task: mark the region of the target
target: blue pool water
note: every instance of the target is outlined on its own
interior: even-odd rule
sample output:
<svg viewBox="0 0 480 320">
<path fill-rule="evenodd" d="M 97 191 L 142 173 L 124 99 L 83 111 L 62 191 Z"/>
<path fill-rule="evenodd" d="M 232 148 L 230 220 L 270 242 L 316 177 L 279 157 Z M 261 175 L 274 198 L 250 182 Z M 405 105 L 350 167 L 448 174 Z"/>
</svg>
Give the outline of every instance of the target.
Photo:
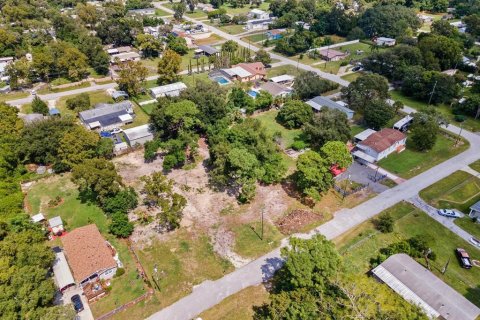
<svg viewBox="0 0 480 320">
<path fill-rule="evenodd" d="M 258 94 L 258 92 L 251 90 L 247 93 L 251 96 L 251 97 L 256 98 Z"/>
<path fill-rule="evenodd" d="M 221 85 L 224 85 L 229 83 L 229 81 L 223 77 L 216 77 L 214 80 Z"/>
</svg>

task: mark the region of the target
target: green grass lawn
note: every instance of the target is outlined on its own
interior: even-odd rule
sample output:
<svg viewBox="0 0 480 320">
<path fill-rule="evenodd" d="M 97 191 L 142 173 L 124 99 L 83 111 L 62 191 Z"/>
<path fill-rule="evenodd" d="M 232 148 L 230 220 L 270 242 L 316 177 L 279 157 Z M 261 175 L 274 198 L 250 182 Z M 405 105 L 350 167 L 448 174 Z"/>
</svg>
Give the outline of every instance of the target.
<svg viewBox="0 0 480 320">
<path fill-rule="evenodd" d="M 464 171 L 457 171 L 449 176 L 420 191 L 420 196 L 428 203 L 438 208 L 455 208 L 465 213 L 469 213 L 469 207 L 476 202 L 480 200 L 480 179 Z"/>
<path fill-rule="evenodd" d="M 478 172 L 480 172 L 480 160 L 478 160 L 474 162 L 469 165 L 470 167 Z"/>
<path fill-rule="evenodd" d="M 262 232 L 261 223 L 259 221 L 241 225 L 233 228 L 235 239 L 234 251 L 243 257 L 252 258 L 256 258 L 278 247 L 283 236 L 275 226 L 265 221 L 264 226 L 263 239 L 261 239 Z"/>
<path fill-rule="evenodd" d="M 244 32 L 248 31 L 243 28 L 246 26 L 242 25 L 237 25 L 233 24 L 231 25 L 217 26 L 219 29 L 229 34 L 233 34 L 234 35 L 239 34 L 243 32 Z"/>
<path fill-rule="evenodd" d="M 471 218 L 467 216 L 466 217 L 460 218 L 454 220 L 454 223 L 475 237 L 475 238 L 480 239 L 480 223 L 479 223 L 475 221 Z"/>
<path fill-rule="evenodd" d="M 403 178 L 407 179 L 419 174 L 444 161 L 462 152 L 468 148 L 468 142 L 464 141 L 455 147 L 454 142 L 455 138 L 442 132 L 438 136 L 437 140 L 433 148 L 427 152 L 419 152 L 408 148 L 402 152 L 397 154 L 392 154 L 385 158 L 379 161 L 379 165 L 385 169 Z"/>
<path fill-rule="evenodd" d="M 475 119 L 469 116 L 465 116 L 465 121 L 462 123 L 455 121 L 454 116 L 450 107 L 443 104 L 434 106 L 451 124 L 458 126 L 462 125 L 464 129 L 475 132 L 480 130 L 480 119 Z M 423 110 L 427 107 L 427 103 L 420 101 L 410 97 L 407 97 L 397 90 L 389 91 L 393 100 L 397 100 L 402 102 L 406 105 L 420 111 Z"/>
<path fill-rule="evenodd" d="M 8 93 L 4 94 L 0 94 L 0 102 L 8 101 L 13 100 L 25 98 L 29 96 L 30 95 L 29 92 L 19 91 L 15 91 Z"/>
<path fill-rule="evenodd" d="M 96 91 L 88 92 L 86 93 L 90 96 L 90 101 L 92 108 L 95 104 L 100 103 L 112 103 L 114 102 L 110 95 L 108 95 L 105 91 L 101 90 Z M 71 96 L 67 96 L 61 97 L 58 101 L 57 99 L 56 108 L 58 108 L 62 115 L 67 115 L 67 114 L 75 116 L 77 115 L 77 113 L 71 110 L 67 109 L 66 104 L 66 100 L 75 96 L 77 95 L 73 95 Z"/>
<path fill-rule="evenodd" d="M 266 38 L 265 34 L 263 31 L 262 33 L 250 35 L 246 37 L 245 36 L 245 40 L 249 41 L 254 42 L 264 41 Z"/>
<path fill-rule="evenodd" d="M 277 110 L 271 110 L 262 113 L 254 117 L 261 121 L 266 128 L 268 133 L 271 135 L 275 134 L 277 132 L 281 132 L 282 146 L 285 148 L 289 148 L 294 141 L 301 138 L 302 131 L 299 129 L 287 129 L 277 122 L 276 119 L 278 112 Z"/>
<path fill-rule="evenodd" d="M 188 11 L 184 14 L 187 16 L 194 19 L 200 19 L 207 18 L 207 14 L 204 12 L 200 10 L 194 10 L 194 12 L 189 11 L 191 10 L 186 10 Z"/>
<path fill-rule="evenodd" d="M 420 236 L 428 241 L 432 251 L 436 253 L 437 257 L 435 261 L 431 261 L 432 271 L 441 279 L 478 306 L 480 306 L 480 288 L 479 284 L 480 274 L 480 268 L 474 268 L 467 270 L 460 267 L 454 252 L 455 248 L 460 247 L 466 248 L 473 259 L 480 259 L 480 251 L 475 249 L 470 245 L 427 215 L 409 204 L 405 203 L 400 203 L 387 210 L 396 221 L 393 232 L 388 234 L 378 233 L 370 221 L 364 223 L 338 238 L 334 240 L 345 261 L 353 271 L 361 275 L 370 270 L 370 259 L 375 257 L 379 254 L 379 250 L 393 243 L 416 236 Z M 447 272 L 442 276 L 440 271 L 447 262 L 450 261 Z M 418 259 L 419 264 L 425 265 L 424 259 Z"/>
<path fill-rule="evenodd" d="M 170 16 L 171 14 L 163 10 L 159 9 L 155 9 L 155 15 L 158 16 L 162 17 L 165 16 Z"/>
<path fill-rule="evenodd" d="M 242 7 L 237 7 L 235 8 L 231 6 L 232 5 L 227 3 L 223 5 L 220 7 L 226 9 L 228 14 L 235 15 L 242 14 L 246 14 L 252 9 L 258 7 L 253 7 L 246 5 Z M 264 11 L 268 11 L 269 7 L 269 3 L 267 2 L 262 2 L 258 8 L 259 9 Z"/>
<path fill-rule="evenodd" d="M 58 89 L 48 88 L 42 89 L 37 92 L 39 94 L 46 94 L 53 93 L 64 92 L 72 90 L 90 87 L 90 83 L 88 82 L 83 82 L 83 83 L 76 85 L 63 88 L 56 88 Z"/>
<path fill-rule="evenodd" d="M 146 124 L 149 122 L 150 118 L 148 114 L 138 105 L 134 103 L 134 107 L 133 109 L 135 113 L 135 115 L 134 119 L 132 123 L 124 126 L 121 128 L 126 129 Z"/>
<path fill-rule="evenodd" d="M 355 73 L 346 74 L 348 75 L 341 76 L 341 78 L 347 81 L 352 82 L 356 80 L 356 79 L 362 75 L 362 73 L 358 72 L 353 72 Z"/>
<path fill-rule="evenodd" d="M 291 65 L 283 65 L 276 67 L 268 69 L 267 70 L 267 77 L 270 78 L 277 76 L 288 74 L 288 75 L 297 76 L 303 71 L 298 69 L 295 66 Z"/>
<path fill-rule="evenodd" d="M 179 229 L 167 239 L 169 240 L 157 241 L 153 241 L 152 244 L 138 251 L 140 259 L 150 279 L 152 279 L 153 265 L 157 265 L 159 272 L 157 284 L 160 289 L 156 291 L 156 296 L 159 302 L 156 306 L 154 310 L 158 310 L 171 304 L 191 292 L 193 286 L 198 284 L 208 279 L 214 280 L 232 271 L 233 267 L 228 261 L 221 258 L 214 252 L 208 236 L 201 232 L 189 232 L 184 229 Z"/>
</svg>

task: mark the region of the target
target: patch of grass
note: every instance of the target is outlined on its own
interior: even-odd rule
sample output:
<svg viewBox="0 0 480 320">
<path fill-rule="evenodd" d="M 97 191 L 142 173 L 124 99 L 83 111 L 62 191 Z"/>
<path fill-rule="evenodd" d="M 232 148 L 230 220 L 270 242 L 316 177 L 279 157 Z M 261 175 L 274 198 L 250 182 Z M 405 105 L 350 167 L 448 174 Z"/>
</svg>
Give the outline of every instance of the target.
<svg viewBox="0 0 480 320">
<path fill-rule="evenodd" d="M 30 95 L 28 92 L 18 91 L 14 91 L 9 93 L 4 94 L 0 94 L 0 102 L 8 101 L 13 100 L 25 98 L 29 96 Z"/>
<path fill-rule="evenodd" d="M 480 160 L 478 160 L 474 162 L 469 165 L 471 168 L 478 172 L 480 172 Z"/>
<path fill-rule="evenodd" d="M 248 287 L 228 297 L 213 307 L 203 312 L 199 316 L 200 318 L 206 320 L 226 320 L 230 319 L 243 320 L 248 320 L 252 319 L 254 314 L 253 310 L 253 306 L 259 306 L 268 301 L 269 294 L 268 293 L 263 285 L 257 285 Z"/>
<path fill-rule="evenodd" d="M 272 250 L 280 245 L 280 241 L 283 237 L 279 230 L 273 225 L 264 220 L 263 239 L 261 239 L 262 233 L 262 229 L 261 222 L 253 222 L 234 227 L 232 231 L 235 233 L 235 243 L 234 248 L 235 252 L 244 257 L 252 258 L 256 258 Z"/>
<path fill-rule="evenodd" d="M 146 124 L 149 122 L 149 116 L 141 107 L 134 103 L 133 105 L 134 105 L 133 109 L 135 113 L 135 115 L 134 119 L 132 123 L 124 126 L 121 128 L 126 129 Z"/>
<path fill-rule="evenodd" d="M 233 34 L 234 35 L 239 34 L 246 31 L 244 28 L 246 26 L 242 25 L 238 25 L 232 24 L 233 25 L 229 25 L 219 26 L 218 28 L 223 31 L 229 34 Z"/>
<path fill-rule="evenodd" d="M 170 16 L 171 14 L 161 9 L 157 9 L 159 8 L 155 9 L 155 15 L 158 16 L 162 17 L 165 16 Z"/>
<path fill-rule="evenodd" d="M 267 2 L 262 2 L 259 7 L 245 5 L 241 7 L 232 7 L 231 4 L 225 4 L 220 7 L 226 9 L 228 14 L 236 15 L 243 14 L 247 14 L 251 9 L 256 8 L 257 8 L 264 11 L 268 11 L 269 7 L 269 3 Z"/>
<path fill-rule="evenodd" d="M 475 237 L 475 238 L 480 239 L 480 223 L 479 223 L 475 221 L 471 218 L 467 216 L 466 216 L 462 218 L 458 218 L 454 220 L 454 223 Z"/>
<path fill-rule="evenodd" d="M 296 68 L 295 66 L 291 65 L 283 65 L 281 66 L 276 67 L 268 69 L 267 70 L 267 77 L 270 78 L 277 76 L 284 75 L 286 74 L 294 76 L 298 76 L 302 71 Z"/>
<path fill-rule="evenodd" d="M 208 76 L 208 72 L 204 72 L 204 73 L 188 75 L 183 75 L 181 81 L 185 83 L 188 87 L 193 87 L 195 86 L 197 81 L 210 81 L 209 77 Z"/>
<path fill-rule="evenodd" d="M 401 92 L 397 90 L 389 91 L 393 100 L 397 100 L 401 101 L 406 105 L 420 111 L 425 109 L 427 107 L 427 103 L 406 96 Z M 460 127 L 460 123 L 455 121 L 455 116 L 452 112 L 452 110 L 449 106 L 444 104 L 434 106 L 449 122 Z M 475 132 L 480 130 L 480 120 L 474 118 L 470 116 L 465 116 L 465 121 L 461 123 L 464 129 Z"/>
<path fill-rule="evenodd" d="M 370 269 L 369 261 L 378 255 L 380 249 L 396 242 L 416 236 L 427 239 L 432 250 L 436 253 L 437 257 L 435 261 L 431 261 L 432 272 L 476 305 L 480 307 L 480 289 L 477 284 L 480 276 L 480 268 L 473 268 L 469 270 L 461 268 L 454 253 L 456 247 L 467 247 L 472 259 L 480 259 L 480 251 L 470 246 L 462 239 L 421 211 L 406 203 L 400 203 L 384 211 L 390 213 L 395 220 L 394 231 L 386 234 L 380 233 L 374 229 L 371 221 L 367 221 L 338 238 L 334 240 L 340 252 L 351 267 L 353 271 L 362 275 Z M 443 276 L 440 272 L 449 259 L 450 261 L 447 272 Z M 424 258 L 417 261 L 424 266 Z"/>
<path fill-rule="evenodd" d="M 209 37 L 205 39 L 199 39 L 194 42 L 198 45 L 212 45 L 216 44 L 224 39 L 218 35 L 211 33 L 213 34 Z"/>
<path fill-rule="evenodd" d="M 255 42 L 265 41 L 266 37 L 264 32 L 256 34 L 250 35 L 244 38 L 248 41 Z"/>
<path fill-rule="evenodd" d="M 392 188 L 398 185 L 397 184 L 395 181 L 394 181 L 388 178 L 387 178 L 380 180 L 380 184 L 384 185 L 390 188 Z"/>
<path fill-rule="evenodd" d="M 71 174 L 65 174 L 61 176 L 57 175 L 42 179 L 35 183 L 28 192 L 25 199 L 27 204 L 27 213 L 34 214 L 41 212 L 45 215 L 47 219 L 57 216 L 61 217 L 68 231 L 94 222 L 102 233 L 107 233 L 107 218 L 101 209 L 95 204 L 81 199 L 76 185 L 70 180 Z M 48 202 L 59 196 L 62 200 L 60 204 L 54 207 L 49 207 Z"/>
<path fill-rule="evenodd" d="M 169 239 L 161 242 L 157 240 L 149 246 L 138 251 L 139 256 L 149 278 L 152 279 L 153 268 L 156 264 L 159 272 L 157 282 L 159 289 L 155 291 L 155 295 L 158 300 L 154 310 L 158 310 L 171 304 L 192 291 L 192 287 L 208 279 L 212 280 L 217 279 L 232 271 L 233 267 L 228 261 L 221 258 L 214 252 L 207 235 L 197 230 L 193 232 L 189 232 L 185 229 L 178 229 L 175 233 L 170 235 Z M 156 287 L 155 283 L 151 283 Z"/>
<path fill-rule="evenodd" d="M 155 108 L 155 103 L 150 103 L 152 104 L 143 105 L 139 107 L 147 114 L 150 115 L 152 113 L 154 106 Z"/>
<path fill-rule="evenodd" d="M 341 76 L 341 78 L 347 81 L 352 82 L 356 80 L 356 79 L 362 75 L 362 73 L 358 72 L 353 72 L 355 73 L 346 74 L 348 75 Z"/>
<path fill-rule="evenodd" d="M 37 93 L 40 94 L 56 93 L 69 91 L 72 90 L 90 87 L 90 82 L 82 82 L 82 83 L 75 85 L 62 88 L 47 88 L 39 90 Z"/>
<path fill-rule="evenodd" d="M 480 179 L 464 171 L 457 171 L 445 178 L 420 191 L 420 196 L 428 203 L 438 208 L 455 208 L 465 213 L 469 213 L 469 207 L 474 203 L 480 199 Z"/>
<path fill-rule="evenodd" d="M 90 98 L 90 102 L 92 107 L 96 104 L 101 103 L 112 103 L 114 102 L 110 95 L 108 95 L 105 91 L 101 90 L 97 91 L 87 92 Z M 58 108 L 62 115 L 66 115 L 68 114 L 74 116 L 78 115 L 77 114 L 77 113 L 73 111 L 68 109 L 66 106 L 66 101 L 70 98 L 74 97 L 77 95 L 73 95 L 69 96 L 66 96 L 62 97 L 58 100 L 56 104 L 56 108 Z"/>
<path fill-rule="evenodd" d="M 441 131 L 433 148 L 427 152 L 421 152 L 413 150 L 409 147 L 401 153 L 393 154 L 379 161 L 379 165 L 385 169 L 406 179 L 413 177 L 462 152 L 468 148 L 468 142 L 464 141 L 456 146 L 454 146 L 454 138 L 445 132 Z"/>
<path fill-rule="evenodd" d="M 281 133 L 282 146 L 285 148 L 289 148 L 294 141 L 301 140 L 302 130 L 298 129 L 288 129 L 284 127 L 276 121 L 276 117 L 279 111 L 276 110 L 271 110 L 261 113 L 254 117 L 263 123 L 262 124 L 266 127 L 267 131 L 270 135 L 274 135 L 277 131 Z"/>
<path fill-rule="evenodd" d="M 207 16 L 208 15 L 204 12 L 200 10 L 194 10 L 194 12 L 189 11 L 191 10 L 186 10 L 188 11 L 184 14 L 187 16 L 194 19 L 206 18 Z"/>
</svg>

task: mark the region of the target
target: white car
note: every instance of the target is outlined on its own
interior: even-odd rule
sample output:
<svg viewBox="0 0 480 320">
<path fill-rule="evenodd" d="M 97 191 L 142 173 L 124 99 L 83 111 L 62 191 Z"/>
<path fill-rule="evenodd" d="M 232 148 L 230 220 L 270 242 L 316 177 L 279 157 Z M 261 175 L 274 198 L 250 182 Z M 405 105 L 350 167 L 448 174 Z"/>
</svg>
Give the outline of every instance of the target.
<svg viewBox="0 0 480 320">
<path fill-rule="evenodd" d="M 457 218 L 461 217 L 461 215 L 457 212 L 453 210 L 447 209 L 438 209 L 437 212 L 438 214 L 446 217 Z"/>
<path fill-rule="evenodd" d="M 122 132 L 123 130 L 119 128 L 113 128 L 111 131 L 112 134 L 117 134 Z"/>
<path fill-rule="evenodd" d="M 470 242 L 475 246 L 479 248 L 480 248 L 480 240 L 476 238 L 472 237 L 471 239 L 470 237 Z"/>
</svg>

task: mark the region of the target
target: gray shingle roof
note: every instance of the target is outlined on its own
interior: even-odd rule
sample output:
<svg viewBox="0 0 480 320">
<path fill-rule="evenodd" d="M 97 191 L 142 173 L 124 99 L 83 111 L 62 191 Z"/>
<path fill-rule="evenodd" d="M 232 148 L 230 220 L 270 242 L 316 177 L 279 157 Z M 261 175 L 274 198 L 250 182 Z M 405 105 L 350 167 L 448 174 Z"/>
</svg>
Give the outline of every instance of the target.
<svg viewBox="0 0 480 320">
<path fill-rule="evenodd" d="M 308 104 L 313 108 L 319 111 L 323 106 L 328 108 L 331 109 L 336 109 L 343 112 L 348 115 L 348 114 L 352 114 L 355 112 L 354 111 L 348 108 L 343 106 L 336 102 L 328 98 L 322 96 L 318 96 L 306 102 Z"/>
<path fill-rule="evenodd" d="M 475 211 L 480 212 L 480 201 L 476 202 L 478 203 L 473 204 L 470 208 L 470 209 Z"/>
<path fill-rule="evenodd" d="M 104 116 L 111 114 L 115 114 L 121 112 L 128 112 L 133 106 L 130 101 L 126 100 L 127 101 L 123 101 L 116 103 L 112 104 L 102 103 L 97 104 L 94 108 L 85 111 L 79 112 L 80 118 L 85 121 L 89 121 L 92 119 Z"/>
</svg>

